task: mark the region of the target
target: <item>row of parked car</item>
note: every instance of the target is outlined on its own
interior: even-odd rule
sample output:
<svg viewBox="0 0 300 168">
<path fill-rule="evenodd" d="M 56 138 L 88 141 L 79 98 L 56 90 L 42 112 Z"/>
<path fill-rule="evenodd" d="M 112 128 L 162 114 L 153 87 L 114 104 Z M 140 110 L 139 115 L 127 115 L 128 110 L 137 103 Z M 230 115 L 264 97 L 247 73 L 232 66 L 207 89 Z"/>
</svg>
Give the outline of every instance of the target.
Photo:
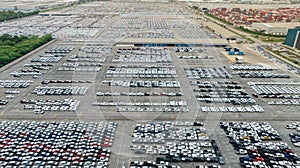
<svg viewBox="0 0 300 168">
<path fill-rule="evenodd" d="M 33 70 L 19 71 L 15 71 L 10 73 L 11 76 L 16 77 L 28 76 L 32 76 L 33 78 L 38 77 L 44 74 L 42 73 L 44 72 L 39 71 L 41 70 L 34 69 Z"/>
<path fill-rule="evenodd" d="M 113 60 L 111 61 L 114 63 L 150 63 L 171 63 L 172 61 L 171 57 L 168 53 L 167 55 L 115 55 Z"/>
<path fill-rule="evenodd" d="M 142 68 L 131 68 L 111 67 L 107 69 L 106 74 L 110 75 L 115 74 L 136 74 L 153 75 L 175 75 L 176 73 L 176 71 L 174 67 L 167 67 L 154 68 L 150 67 Z"/>
<path fill-rule="evenodd" d="M 225 68 L 185 68 L 184 70 L 186 74 L 189 79 L 198 79 L 205 78 L 203 79 L 210 78 L 232 78 L 232 77 L 229 73 Z"/>
<path fill-rule="evenodd" d="M 181 92 L 99 92 L 95 94 L 98 96 L 183 96 L 183 93 Z"/>
<path fill-rule="evenodd" d="M 234 148 L 237 154 L 248 155 L 239 159 L 241 167 L 272 167 L 276 168 L 283 167 L 298 167 L 300 164 L 300 159 L 291 149 L 286 143 L 280 142 L 281 138 L 279 134 L 269 123 L 265 122 L 257 123 L 259 122 L 220 122 L 220 126 L 224 131 L 229 140 L 229 142 Z"/>
<path fill-rule="evenodd" d="M 33 81 L 31 80 L 0 80 L 0 88 L 27 88 Z"/>
<path fill-rule="evenodd" d="M 237 72 L 233 73 L 238 75 L 242 78 L 290 78 L 289 75 L 285 74 L 281 74 L 275 73 L 264 71 L 257 72 L 251 71 L 239 71 Z"/>
<path fill-rule="evenodd" d="M 208 103 L 230 103 L 234 105 L 252 105 L 256 104 L 256 101 L 252 98 L 241 98 L 243 97 L 235 98 L 217 98 L 211 97 L 213 98 L 204 97 L 200 97 L 200 99 L 197 95 L 197 100 L 201 102 Z"/>
<path fill-rule="evenodd" d="M 132 81 L 126 80 L 127 81 L 119 80 L 103 80 L 102 83 L 103 84 L 111 86 L 115 86 L 132 87 L 144 87 L 149 88 L 153 87 L 166 88 L 180 88 L 180 82 L 178 81 L 156 81 L 158 80 L 152 81 L 145 81 L 139 80 L 141 81 L 131 80 Z"/>
<path fill-rule="evenodd" d="M 84 46 L 79 49 L 79 51 L 81 51 L 87 53 L 96 53 L 101 55 L 102 54 L 108 54 L 112 51 L 112 47 L 108 46 L 90 46 L 86 45 L 88 46 Z"/>
<path fill-rule="evenodd" d="M 293 95 L 300 95 L 300 84 L 298 83 L 299 84 L 284 83 L 282 84 L 270 82 L 271 83 L 265 82 L 267 83 L 258 83 L 248 82 L 248 84 L 257 94 L 262 95 L 284 95 L 288 94 Z"/>
<path fill-rule="evenodd" d="M 188 52 L 197 53 L 204 52 L 207 50 L 205 48 L 201 48 L 189 47 L 185 47 L 179 48 L 177 47 L 173 49 L 175 50 L 173 51 L 178 52 Z"/>
<path fill-rule="evenodd" d="M 87 87 L 71 86 L 50 86 L 52 87 L 45 86 L 47 87 L 41 86 L 37 86 L 32 92 L 32 94 L 43 95 L 85 95 L 88 89 Z"/>
<path fill-rule="evenodd" d="M 64 63 L 60 66 L 63 67 L 67 67 L 76 68 L 82 66 L 88 66 L 95 67 L 93 66 L 100 67 L 103 65 L 100 63 L 93 63 L 79 62 L 80 63 L 77 62 L 75 63 Z"/>
<path fill-rule="evenodd" d="M 150 161 L 131 161 L 130 163 L 130 167 L 128 168 L 145 168 L 143 167 L 152 168 L 180 168 L 180 166 L 176 165 L 172 165 L 168 163 L 170 162 L 158 161 L 160 162 Z"/>
<path fill-rule="evenodd" d="M 237 113 L 252 112 L 252 113 L 256 112 L 260 113 L 264 112 L 264 110 L 261 106 L 257 105 L 252 105 L 250 106 L 211 106 L 213 107 L 206 106 L 202 106 L 200 107 L 202 112 L 230 112 Z"/>
<path fill-rule="evenodd" d="M 234 81 L 209 81 L 197 80 L 194 80 L 190 81 L 191 86 L 192 85 L 196 85 L 200 88 L 217 88 L 234 89 L 240 89 L 242 88 L 240 84 L 239 86 L 239 83 Z"/>
<path fill-rule="evenodd" d="M 99 32 L 99 28 L 78 28 L 66 27 L 64 28 L 59 30 L 53 33 L 53 37 L 55 38 L 59 38 L 63 39 L 68 38 L 86 38 L 90 38 L 94 36 Z"/>
<path fill-rule="evenodd" d="M 278 69 L 276 68 L 270 67 L 266 67 L 262 65 L 256 64 L 231 64 L 230 67 L 231 69 L 236 70 L 243 70 L 258 71 L 270 71 Z"/>
<path fill-rule="evenodd" d="M 283 100 L 279 101 L 269 101 L 268 104 L 271 105 L 289 105 L 300 106 L 300 101 L 298 100 Z"/>
<path fill-rule="evenodd" d="M 96 62 L 105 62 L 107 57 L 109 53 L 87 53 L 89 54 L 81 55 L 71 55 L 67 60 L 67 61 L 72 62 L 80 62 L 85 61 L 92 62 L 89 60 L 94 60 Z"/>
<path fill-rule="evenodd" d="M 49 70 L 53 65 L 54 64 L 42 63 L 31 63 L 27 64 L 24 64 L 25 67 L 31 67 L 32 69 L 43 70 Z"/>
<path fill-rule="evenodd" d="M 56 70 L 61 71 L 68 71 L 83 72 L 100 72 L 101 68 L 89 68 L 83 67 L 85 68 L 80 68 L 74 67 L 76 68 L 70 67 L 72 68 L 68 67 L 60 67 Z"/>
<path fill-rule="evenodd" d="M 22 168 L 33 167 L 67 167 L 71 166 L 78 167 L 86 166 L 95 167 L 98 165 L 100 167 L 107 168 L 111 152 L 106 148 L 111 146 L 113 142 L 117 124 L 113 122 L 98 122 L 100 123 L 92 122 L 88 123 L 84 122 L 59 122 L 53 121 L 49 122 L 43 121 L 39 122 L 35 121 L 14 121 L 10 122 L 6 121 L 0 121 L 1 140 L 0 148 L 2 149 L 0 155 L 0 167 L 18 167 Z"/>
<path fill-rule="evenodd" d="M 177 56 L 177 58 L 182 59 L 212 59 L 213 57 L 214 56 L 206 55 L 204 56 Z"/>
<path fill-rule="evenodd" d="M 182 107 L 180 106 L 186 107 L 187 105 L 188 104 L 184 101 L 170 101 L 168 102 L 95 102 L 91 105 L 96 106 L 165 106 Z"/>
<path fill-rule="evenodd" d="M 87 80 L 44 80 L 40 83 L 43 84 L 51 84 L 56 83 L 54 84 L 58 83 L 63 84 L 78 83 L 92 83 L 91 81 Z"/>
<path fill-rule="evenodd" d="M 24 107 L 25 110 L 32 110 L 37 114 L 44 114 L 44 112 L 49 111 L 67 111 L 72 112 L 76 111 L 79 105 L 80 101 L 67 98 L 69 99 L 59 100 L 40 100 L 42 99 L 36 100 L 21 100 L 20 102 L 21 104 L 25 104 Z"/>
<path fill-rule="evenodd" d="M 118 109 L 117 107 L 117 112 L 171 112 L 169 113 L 176 112 L 189 112 L 189 109 L 185 107 L 175 107 L 169 108 L 170 107 L 157 108 L 159 107 L 155 108 L 146 108 L 136 107 L 138 108 L 134 107 L 119 107 Z"/>
</svg>

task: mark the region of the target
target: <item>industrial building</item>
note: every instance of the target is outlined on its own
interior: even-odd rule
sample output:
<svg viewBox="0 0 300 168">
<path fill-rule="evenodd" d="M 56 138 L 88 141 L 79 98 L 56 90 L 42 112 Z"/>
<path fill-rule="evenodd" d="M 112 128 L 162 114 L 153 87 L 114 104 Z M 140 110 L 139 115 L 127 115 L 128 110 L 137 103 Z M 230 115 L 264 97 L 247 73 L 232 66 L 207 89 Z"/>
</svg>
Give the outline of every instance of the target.
<svg viewBox="0 0 300 168">
<path fill-rule="evenodd" d="M 299 23 L 252 23 L 252 27 L 258 31 L 261 31 L 267 34 L 282 35 L 283 35 L 287 34 L 288 29 L 290 29 L 294 28 L 294 27 L 299 25 Z"/>
<path fill-rule="evenodd" d="M 287 45 L 294 48 L 300 49 L 300 27 L 296 27 L 293 29 L 289 29 L 286 37 L 285 44 L 286 45 Z"/>
</svg>

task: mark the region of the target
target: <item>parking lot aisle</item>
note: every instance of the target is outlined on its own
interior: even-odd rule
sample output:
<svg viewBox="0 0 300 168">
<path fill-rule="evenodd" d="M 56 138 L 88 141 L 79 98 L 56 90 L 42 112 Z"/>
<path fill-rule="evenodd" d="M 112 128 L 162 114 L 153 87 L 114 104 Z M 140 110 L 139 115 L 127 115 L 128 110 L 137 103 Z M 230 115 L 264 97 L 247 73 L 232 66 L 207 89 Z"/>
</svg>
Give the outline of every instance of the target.
<svg viewBox="0 0 300 168">
<path fill-rule="evenodd" d="M 171 50 L 170 53 L 172 57 L 176 72 L 178 76 L 178 80 L 180 83 L 181 87 L 181 91 L 186 102 L 187 102 L 187 106 L 189 110 L 188 115 L 187 115 L 184 113 L 180 113 L 178 114 L 176 119 L 179 120 L 183 120 L 194 121 L 196 118 L 198 114 L 199 106 L 194 96 L 192 88 L 185 74 L 184 69 L 186 65 L 184 62 L 184 61 L 178 59 L 176 55 L 172 49 L 169 50 Z"/>
<path fill-rule="evenodd" d="M 279 122 L 273 121 L 275 122 L 270 122 L 270 123 L 274 129 L 278 131 L 283 142 L 286 142 L 299 157 L 300 153 L 300 149 L 299 147 L 295 147 L 291 141 L 291 139 L 289 135 L 291 133 L 300 133 L 298 132 L 294 129 L 286 129 L 285 126 L 290 124 L 294 121 L 290 120 L 288 121 Z"/>
<path fill-rule="evenodd" d="M 129 123 L 133 123 L 130 121 L 120 121 L 122 122 L 118 122 L 118 126 L 116 131 L 114 143 L 111 149 L 111 152 L 113 157 L 111 158 L 109 168 L 121 168 L 124 166 L 123 165 L 127 167 L 128 164 L 129 166 L 129 159 L 131 154 L 129 148 L 131 140 L 130 134 L 133 129 L 133 126 Z"/>
<path fill-rule="evenodd" d="M 239 164 L 239 157 L 243 156 L 242 155 L 240 156 L 236 155 L 233 148 L 229 143 L 228 139 L 222 129 L 218 126 L 215 130 L 214 134 L 212 135 L 211 136 L 211 137 L 215 137 L 218 143 L 219 148 L 223 157 L 225 161 L 225 165 L 221 167 L 231 168 L 240 167 Z"/>
<path fill-rule="evenodd" d="M 115 16 L 115 18 L 107 25 L 100 31 L 95 35 L 94 34 L 94 38 L 98 38 L 97 39 L 106 31 L 110 28 L 113 23 L 115 23 L 115 21 L 119 19 L 119 16 Z"/>
<path fill-rule="evenodd" d="M 94 80 L 93 83 L 89 84 L 88 87 L 87 93 L 83 96 L 78 96 L 77 100 L 78 99 L 81 103 L 79 106 L 79 108 L 75 112 L 77 116 L 80 121 L 83 120 L 83 121 L 90 120 L 99 120 L 103 119 L 103 116 L 101 114 L 94 111 L 92 109 L 91 103 L 96 101 L 95 90 L 94 84 L 95 82 Z"/>
</svg>

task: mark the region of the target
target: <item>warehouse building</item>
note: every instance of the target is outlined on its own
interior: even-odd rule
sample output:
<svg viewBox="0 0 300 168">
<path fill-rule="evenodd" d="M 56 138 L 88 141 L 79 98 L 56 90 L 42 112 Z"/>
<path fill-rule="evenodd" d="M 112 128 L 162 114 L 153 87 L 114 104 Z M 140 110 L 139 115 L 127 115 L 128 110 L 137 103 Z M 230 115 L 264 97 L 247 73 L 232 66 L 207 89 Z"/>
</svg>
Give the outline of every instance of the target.
<svg viewBox="0 0 300 168">
<path fill-rule="evenodd" d="M 299 23 L 252 23 L 252 26 L 255 30 L 263 32 L 267 34 L 279 35 L 283 35 L 287 34 L 288 29 L 290 29 L 294 28 L 294 27 L 299 25 Z"/>
</svg>

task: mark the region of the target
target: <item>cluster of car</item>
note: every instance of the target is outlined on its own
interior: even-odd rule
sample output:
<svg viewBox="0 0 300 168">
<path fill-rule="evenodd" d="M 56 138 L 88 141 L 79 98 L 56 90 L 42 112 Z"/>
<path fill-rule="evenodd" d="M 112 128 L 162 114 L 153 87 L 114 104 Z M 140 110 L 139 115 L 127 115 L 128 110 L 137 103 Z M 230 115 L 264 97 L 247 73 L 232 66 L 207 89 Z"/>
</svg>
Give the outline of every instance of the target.
<svg viewBox="0 0 300 168">
<path fill-rule="evenodd" d="M 98 96 L 183 96 L 183 93 L 181 92 L 99 92 L 95 94 Z"/>
<path fill-rule="evenodd" d="M 188 52 L 197 53 L 204 52 L 207 50 L 202 48 L 189 47 L 185 47 L 179 48 L 177 47 L 173 49 L 175 50 L 173 51 L 178 52 Z"/>
<path fill-rule="evenodd" d="M 88 89 L 87 87 L 71 86 L 53 86 L 49 87 L 47 86 L 45 87 L 41 86 L 37 86 L 32 92 L 32 94 L 43 95 L 85 95 Z"/>
<path fill-rule="evenodd" d="M 230 103 L 234 105 L 239 105 L 243 104 L 244 105 L 249 104 L 247 105 L 252 105 L 256 104 L 256 101 L 237 83 L 239 82 L 229 81 L 224 82 L 220 81 L 219 82 L 213 81 L 201 81 L 197 80 L 195 81 L 190 81 L 191 86 L 192 85 L 197 85 L 198 88 L 194 88 L 193 91 L 195 92 L 195 96 L 198 101 L 208 103 Z M 224 107 L 221 108 L 222 112 L 236 112 L 241 110 L 243 112 L 249 111 L 250 112 L 254 112 L 257 110 L 255 110 L 251 107 L 247 107 L 247 109 L 243 107 L 238 109 L 234 108 L 226 109 L 228 108 Z M 218 110 L 218 108 L 213 108 L 212 110 L 208 109 L 204 106 L 203 108 L 206 112 Z"/>
<path fill-rule="evenodd" d="M 8 102 L 8 100 L 1 100 L 0 98 L 0 105 L 6 105 Z"/>
<path fill-rule="evenodd" d="M 259 167 L 263 168 L 268 167 L 276 168 L 283 167 L 298 167 L 300 164 L 300 159 L 291 149 L 286 143 L 280 141 L 281 139 L 279 134 L 269 123 L 265 122 L 220 122 L 220 126 L 224 131 L 229 140 L 229 143 L 233 146 L 236 153 L 242 155 L 248 155 L 239 158 L 241 167 Z"/>
<path fill-rule="evenodd" d="M 44 80 L 40 83 L 43 84 L 59 83 L 61 84 L 68 83 L 66 84 L 73 83 L 93 83 L 91 81 L 87 80 Z"/>
<path fill-rule="evenodd" d="M 292 142 L 294 146 L 299 147 L 300 147 L 300 134 L 296 133 L 290 133 L 289 135 L 291 139 L 291 143 Z"/>
<path fill-rule="evenodd" d="M 109 67 L 106 73 L 106 77 L 108 78 L 112 78 L 116 77 L 117 78 L 122 77 L 126 77 L 145 78 L 175 78 L 177 77 L 175 68 L 173 67 L 168 68 L 166 67 L 154 68 L 150 67 L 144 68 L 123 68 L 119 67 L 117 68 Z"/>
<path fill-rule="evenodd" d="M 250 106 L 215 106 L 211 107 L 207 106 L 202 106 L 200 107 L 202 112 L 230 112 L 237 113 L 250 112 L 254 113 L 255 112 L 261 113 L 265 111 L 264 110 L 261 106 L 257 105 L 252 105 Z"/>
<path fill-rule="evenodd" d="M 26 88 L 34 81 L 29 80 L 0 80 L 0 88 Z"/>
<path fill-rule="evenodd" d="M 117 52 L 112 61 L 114 63 L 126 62 L 131 63 L 170 63 L 172 62 L 172 58 L 171 57 L 168 49 L 152 48 L 118 48 Z"/>
<path fill-rule="evenodd" d="M 238 72 L 233 73 L 238 75 L 242 78 L 290 78 L 289 75 L 285 74 L 281 74 L 275 73 L 264 71 L 257 72 L 251 71 L 236 71 Z"/>
<path fill-rule="evenodd" d="M 290 124 L 288 124 L 284 127 L 287 129 L 294 129 L 299 132 L 300 132 L 300 123 L 298 122 L 293 122 Z"/>
<path fill-rule="evenodd" d="M 256 64 L 258 65 L 250 64 L 233 64 L 229 66 L 231 67 L 230 68 L 234 70 L 248 70 L 253 71 L 251 70 L 258 71 L 270 71 L 278 69 L 276 68 L 270 67 L 266 67 L 262 65 Z"/>
<path fill-rule="evenodd" d="M 259 95 L 260 95 L 265 98 L 298 98 L 300 94 L 300 84 L 298 83 L 289 83 L 285 82 L 281 83 L 275 82 L 248 82 L 248 85 Z"/>
<path fill-rule="evenodd" d="M 194 95 L 197 99 L 199 101 L 207 103 L 230 103 L 234 105 L 247 104 L 254 104 L 257 102 L 243 89 L 223 89 L 225 90 L 218 89 L 218 90 L 214 92 L 210 92 L 203 94 L 204 93 Z M 198 90 L 201 91 L 201 90 L 202 89 Z"/>
<path fill-rule="evenodd" d="M 176 31 L 180 38 L 191 39 L 213 39 L 220 38 L 215 34 L 214 34 L 206 29 L 202 27 L 202 28 L 183 29 L 176 29 Z"/>
<path fill-rule="evenodd" d="M 85 122 L 59 122 L 53 121 L 49 122 L 45 121 L 40 122 L 34 121 L 14 121 L 10 122 L 6 121 L 2 121 L 0 124 L 0 131 L 1 129 L 0 137 L 1 141 L 0 146 L 0 167 L 9 167 L 9 166 L 22 168 L 31 167 L 58 167 L 60 168 L 72 166 L 77 167 L 87 166 L 94 167 L 98 166 L 100 167 L 107 168 L 111 151 L 106 147 L 111 147 L 113 142 L 117 124 L 113 122 L 98 122 L 100 123 L 92 122 L 87 123 Z"/>
<path fill-rule="evenodd" d="M 74 67 L 76 68 L 72 67 L 60 67 L 56 70 L 61 71 L 68 71 L 83 72 L 98 72 L 102 69 L 98 67 L 96 68 L 85 68 L 87 67 L 82 68 L 78 68 Z"/>
<path fill-rule="evenodd" d="M 73 50 L 76 48 L 72 46 L 56 46 L 49 49 L 43 53 L 36 57 L 31 60 L 31 62 L 43 62 L 45 63 L 58 62 L 65 56 Z"/>
<path fill-rule="evenodd" d="M 144 34 L 142 34 L 142 38 L 174 38 L 174 35 L 172 31 L 165 29 L 167 30 L 162 29 L 160 30 L 153 30 L 146 32 L 145 36 Z"/>
<path fill-rule="evenodd" d="M 99 28 L 77 28 L 67 27 L 69 28 L 64 28 L 57 31 L 53 33 L 53 37 L 55 38 L 59 38 L 63 39 L 68 38 L 90 38 L 94 36 L 95 36 L 95 34 L 99 32 Z"/>
<path fill-rule="evenodd" d="M 181 106 L 186 107 L 187 105 L 188 104 L 184 101 L 170 101 L 168 102 L 95 102 L 91 105 L 96 106 L 168 106 L 179 107 Z"/>
<path fill-rule="evenodd" d="M 182 59 L 211 59 L 214 57 L 212 56 L 206 55 L 204 56 L 177 56 L 177 58 Z"/>
<path fill-rule="evenodd" d="M 160 88 L 180 88 L 180 82 L 178 81 L 143 81 L 130 80 L 132 81 L 125 80 L 127 81 L 119 80 L 103 80 L 102 83 L 110 86 L 115 86 L 132 87 L 144 87 L 149 88 L 153 87 Z"/>
<path fill-rule="evenodd" d="M 225 68 L 185 68 L 184 70 L 186 74 L 189 79 L 198 79 L 205 78 L 203 79 L 212 78 L 232 78 L 232 77 L 229 73 Z"/>
<path fill-rule="evenodd" d="M 197 100 L 201 102 L 210 103 L 230 103 L 234 105 L 252 105 L 256 104 L 256 101 L 252 98 L 243 98 L 239 96 L 240 97 L 234 98 L 222 98 L 218 97 L 219 95 L 219 93 L 211 95 L 196 95 Z M 223 95 L 221 96 L 225 96 L 227 95 Z M 220 94 L 222 94 L 221 92 Z M 217 97 L 214 97 L 215 96 Z"/>
<path fill-rule="evenodd" d="M 282 100 L 278 101 L 269 101 L 268 104 L 271 105 L 289 105 L 300 106 L 300 101 L 298 100 Z"/>
<path fill-rule="evenodd" d="M 176 112 L 189 112 L 189 109 L 186 107 L 166 107 L 158 108 L 160 107 L 154 108 L 149 107 L 151 108 L 132 107 L 119 107 L 118 109 L 117 107 L 117 112 L 171 112 L 169 113 Z"/>
<path fill-rule="evenodd" d="M 300 147 L 300 134 L 298 133 L 289 133 L 289 138 L 290 136 L 291 141 L 295 147 Z M 300 132 L 300 122 L 292 122 L 292 123 L 285 126 L 286 129 L 293 129 L 297 131 L 298 132 Z"/>
<path fill-rule="evenodd" d="M 163 161 L 166 162 L 201 162 L 216 163 L 225 164 L 220 151 L 217 144 L 215 140 L 210 140 L 210 139 L 204 127 L 202 122 L 184 122 L 180 123 L 167 121 L 165 122 L 149 122 L 145 124 L 137 124 L 133 131 L 132 137 L 132 142 L 134 145 L 130 146 L 131 151 L 136 154 L 163 155 L 155 158 L 157 162 Z"/>
<path fill-rule="evenodd" d="M 45 111 L 67 111 L 72 112 L 76 111 L 79 105 L 80 101 L 67 98 L 69 99 L 59 100 L 40 100 L 42 99 L 36 100 L 21 100 L 20 102 L 21 104 L 25 104 L 24 107 L 25 110 L 32 110 L 37 114 L 44 114 Z"/>
<path fill-rule="evenodd" d="M 130 167 L 128 168 L 146 168 L 144 167 L 149 168 L 180 168 L 180 166 L 176 165 L 170 165 L 169 162 L 159 161 L 161 162 L 147 161 L 131 161 L 130 163 Z"/>
</svg>

